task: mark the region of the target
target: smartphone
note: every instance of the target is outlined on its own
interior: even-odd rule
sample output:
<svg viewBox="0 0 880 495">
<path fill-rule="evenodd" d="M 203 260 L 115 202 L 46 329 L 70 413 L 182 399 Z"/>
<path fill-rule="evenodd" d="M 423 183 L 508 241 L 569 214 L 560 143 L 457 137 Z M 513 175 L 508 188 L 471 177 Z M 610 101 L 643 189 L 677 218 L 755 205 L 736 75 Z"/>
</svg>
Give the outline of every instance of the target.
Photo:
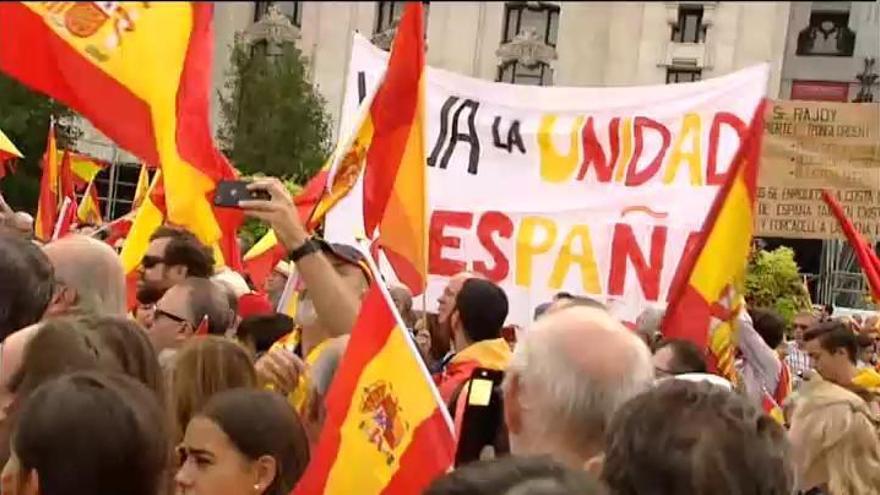
<svg viewBox="0 0 880 495">
<path fill-rule="evenodd" d="M 271 198 L 268 192 L 263 190 L 248 190 L 247 187 L 252 182 L 243 180 L 233 180 L 229 181 L 220 181 L 215 189 L 214 202 L 216 206 L 237 208 L 241 200 L 269 200 Z"/>
<path fill-rule="evenodd" d="M 467 394 L 459 435 L 455 462 L 458 466 L 479 460 L 481 452 L 488 446 L 493 447 L 496 456 L 509 453 L 509 445 L 503 415 L 503 398 L 501 387 L 505 372 L 484 368 L 476 368 L 471 375 L 471 380 L 467 382 L 460 393 Z"/>
</svg>

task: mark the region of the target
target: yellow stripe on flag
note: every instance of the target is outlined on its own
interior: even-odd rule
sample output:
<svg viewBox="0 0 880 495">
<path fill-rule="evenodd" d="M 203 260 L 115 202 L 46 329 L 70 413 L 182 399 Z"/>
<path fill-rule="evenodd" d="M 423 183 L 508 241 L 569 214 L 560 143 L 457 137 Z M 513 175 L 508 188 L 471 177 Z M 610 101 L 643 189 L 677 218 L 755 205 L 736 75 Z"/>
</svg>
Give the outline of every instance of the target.
<svg viewBox="0 0 880 495">
<path fill-rule="evenodd" d="M 270 229 L 266 234 L 257 241 L 244 255 L 243 260 L 247 261 L 266 253 L 276 246 L 278 243 L 275 231 Z"/>
<path fill-rule="evenodd" d="M 11 140 L 0 130 L 0 160 L 2 160 L 6 157 L 11 157 L 22 158 L 23 156 Z"/>
<path fill-rule="evenodd" d="M 138 180 L 136 185 L 134 198 L 133 201 L 133 208 L 137 208 L 147 196 L 149 189 L 149 173 L 146 165 L 142 163 L 139 173 Z"/>
<path fill-rule="evenodd" d="M 149 193 L 136 213 L 130 230 L 120 254 L 124 270 L 127 275 L 138 268 L 149 247 L 150 238 L 153 234 L 164 222 L 165 218 L 161 209 L 152 202 Z M 157 187 L 162 177 L 161 172 L 156 172 L 150 191 Z"/>
<path fill-rule="evenodd" d="M 751 200 L 743 178 L 746 167 L 739 167 L 740 171 L 718 216 L 716 226 L 708 237 L 704 250 L 712 256 L 700 256 L 696 264 L 691 282 L 695 289 L 708 300 L 714 300 L 731 281 L 735 281 L 739 287 L 744 282 L 745 268 L 732 260 L 746 260 L 750 251 L 753 221 Z"/>
</svg>

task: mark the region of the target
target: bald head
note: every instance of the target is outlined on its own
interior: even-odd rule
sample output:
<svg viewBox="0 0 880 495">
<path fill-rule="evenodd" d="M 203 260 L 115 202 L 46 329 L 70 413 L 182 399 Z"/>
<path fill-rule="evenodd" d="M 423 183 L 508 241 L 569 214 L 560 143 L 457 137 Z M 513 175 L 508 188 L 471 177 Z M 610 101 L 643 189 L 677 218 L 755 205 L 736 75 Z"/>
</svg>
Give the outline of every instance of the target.
<svg viewBox="0 0 880 495">
<path fill-rule="evenodd" d="M 27 237 L 31 237 L 33 234 L 33 230 L 34 220 L 33 216 L 26 212 L 18 211 L 13 214 L 10 222 L 10 226 L 19 233 Z"/>
<path fill-rule="evenodd" d="M 559 461 L 579 466 L 604 448 L 605 430 L 617 408 L 650 385 L 653 379 L 653 370 L 650 353 L 645 343 L 605 311 L 597 308 L 574 306 L 557 311 L 540 319 L 517 346 L 505 380 L 506 418 L 511 436 L 511 449 L 516 454 L 549 454 Z"/>
<path fill-rule="evenodd" d="M 449 318 L 455 306 L 456 297 L 461 290 L 465 282 L 472 278 L 486 278 L 479 274 L 465 271 L 452 276 L 446 286 L 438 301 L 438 323 L 442 326 L 448 327 L 449 323 Z"/>
<path fill-rule="evenodd" d="M 42 248 L 52 263 L 61 292 L 57 293 L 49 314 L 61 314 L 75 308 L 90 312 L 118 315 L 124 315 L 126 311 L 125 303 L 126 291 L 124 269 L 116 252 L 108 245 L 98 240 L 83 236 L 73 235 L 50 243 Z"/>
</svg>

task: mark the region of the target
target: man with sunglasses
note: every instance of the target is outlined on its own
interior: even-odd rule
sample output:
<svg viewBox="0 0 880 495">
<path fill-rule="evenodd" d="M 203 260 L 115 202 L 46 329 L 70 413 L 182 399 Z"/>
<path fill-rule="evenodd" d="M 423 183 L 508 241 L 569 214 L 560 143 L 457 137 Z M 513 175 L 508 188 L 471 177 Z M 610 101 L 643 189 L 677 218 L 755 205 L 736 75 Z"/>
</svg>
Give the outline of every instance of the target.
<svg viewBox="0 0 880 495">
<path fill-rule="evenodd" d="M 161 227 L 153 235 L 146 254 L 142 259 L 138 288 L 149 287 L 163 293 L 175 285 L 191 277 L 202 278 L 209 278 L 213 273 L 214 260 L 211 250 L 205 246 L 190 232 L 184 230 L 167 227 Z"/>
<path fill-rule="evenodd" d="M 167 364 L 170 356 L 185 343 L 199 332 L 201 326 L 210 335 L 224 335 L 230 324 L 230 310 L 226 295 L 217 283 L 203 278 L 189 278 L 170 288 L 156 304 L 152 322 L 148 329 L 148 335 L 162 362 Z"/>
<path fill-rule="evenodd" d="M 794 340 L 787 343 L 788 348 L 786 353 L 785 360 L 793 375 L 793 386 L 795 389 L 799 387 L 803 380 L 809 373 L 812 368 L 812 362 L 808 353 L 805 348 L 805 344 L 804 335 L 809 329 L 817 324 L 818 320 L 812 312 L 801 312 L 794 317 L 791 324 L 792 334 Z"/>
</svg>

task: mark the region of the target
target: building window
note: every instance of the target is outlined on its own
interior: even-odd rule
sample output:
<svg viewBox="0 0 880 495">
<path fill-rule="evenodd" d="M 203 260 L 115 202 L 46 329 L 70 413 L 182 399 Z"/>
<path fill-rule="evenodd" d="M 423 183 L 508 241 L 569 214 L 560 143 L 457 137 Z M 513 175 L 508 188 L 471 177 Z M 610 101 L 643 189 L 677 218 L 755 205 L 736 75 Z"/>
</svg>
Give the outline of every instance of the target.
<svg viewBox="0 0 880 495">
<path fill-rule="evenodd" d="M 702 43 L 705 39 L 705 28 L 702 24 L 703 16 L 703 5 L 683 5 L 678 7 L 678 20 L 672 29 L 672 41 L 680 43 Z"/>
<path fill-rule="evenodd" d="M 547 64 L 540 62 L 535 67 L 528 67 L 516 61 L 512 61 L 499 67 L 497 81 L 521 85 L 544 86 L 551 84 L 551 72 L 550 68 Z"/>
<path fill-rule="evenodd" d="M 800 31 L 798 36 L 796 54 L 800 56 L 830 56 L 849 57 L 853 55 L 856 33 L 849 29 L 848 25 L 849 19 L 849 2 L 833 2 L 845 7 L 847 10 L 825 10 L 834 7 L 834 5 L 828 6 L 831 2 L 823 2 L 820 6 L 821 10 L 814 7 L 810 16 L 809 25 Z"/>
<path fill-rule="evenodd" d="M 558 5 L 542 2 L 508 2 L 505 6 L 505 20 L 502 44 L 506 43 L 512 40 L 521 32 L 528 28 L 533 28 L 546 44 L 556 48 L 560 9 Z"/>
<path fill-rule="evenodd" d="M 94 181 L 97 189 L 103 215 L 105 219 L 112 220 L 123 216 L 131 211 L 141 166 L 139 163 L 130 163 L 118 162 L 115 167 L 115 171 L 113 165 L 106 167 L 97 174 Z"/>
<path fill-rule="evenodd" d="M 666 84 L 701 81 L 701 69 L 693 68 L 667 68 Z"/>
<path fill-rule="evenodd" d="M 261 1 L 257 1 L 255 4 L 255 15 L 254 22 L 259 21 L 268 11 L 269 4 L 274 4 L 282 14 L 288 17 L 293 25 L 297 27 L 301 27 L 302 21 L 302 2 L 298 1 L 277 2 Z"/>
<path fill-rule="evenodd" d="M 377 1 L 376 21 L 374 34 L 382 33 L 392 28 L 395 22 L 399 20 L 403 13 L 406 3 L 405 1 Z M 427 35 L 427 28 L 429 1 L 422 1 L 424 14 L 423 25 L 425 29 L 425 35 Z"/>
</svg>

